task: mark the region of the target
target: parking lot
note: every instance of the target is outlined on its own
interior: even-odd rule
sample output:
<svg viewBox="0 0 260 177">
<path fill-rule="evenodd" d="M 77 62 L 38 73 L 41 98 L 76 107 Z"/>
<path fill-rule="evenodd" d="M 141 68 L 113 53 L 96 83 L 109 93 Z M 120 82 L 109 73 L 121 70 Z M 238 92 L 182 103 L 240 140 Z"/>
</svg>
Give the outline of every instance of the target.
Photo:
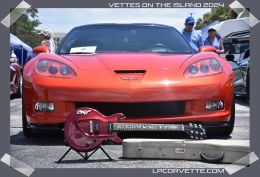
<svg viewBox="0 0 260 177">
<path fill-rule="evenodd" d="M 91 157 L 89 161 L 82 161 L 80 156 L 76 153 L 71 151 L 62 163 L 58 164 L 57 161 L 66 151 L 69 147 L 64 146 L 63 131 L 52 130 L 37 132 L 35 137 L 30 139 L 25 138 L 22 132 L 21 99 L 11 99 L 10 104 L 10 155 L 34 168 L 223 168 L 226 164 L 212 164 L 195 161 L 175 160 L 131 160 L 122 158 L 122 145 L 104 145 L 104 148 L 115 161 L 108 161 L 104 155 L 100 150 Z M 236 103 L 236 118 L 235 127 L 230 139 L 241 140 L 249 140 L 249 126 L 250 108 L 244 98 L 237 98 Z M 175 138 L 183 138 L 178 136 Z"/>
</svg>

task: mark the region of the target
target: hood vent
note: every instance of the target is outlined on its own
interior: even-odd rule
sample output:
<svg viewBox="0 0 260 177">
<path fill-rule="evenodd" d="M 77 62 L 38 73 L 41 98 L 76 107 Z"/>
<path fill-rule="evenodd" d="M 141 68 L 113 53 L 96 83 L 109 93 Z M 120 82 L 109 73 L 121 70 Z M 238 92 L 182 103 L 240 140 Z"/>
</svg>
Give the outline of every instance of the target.
<svg viewBox="0 0 260 177">
<path fill-rule="evenodd" d="M 114 70 L 115 73 L 120 74 L 143 74 L 147 71 L 145 70 Z"/>
</svg>

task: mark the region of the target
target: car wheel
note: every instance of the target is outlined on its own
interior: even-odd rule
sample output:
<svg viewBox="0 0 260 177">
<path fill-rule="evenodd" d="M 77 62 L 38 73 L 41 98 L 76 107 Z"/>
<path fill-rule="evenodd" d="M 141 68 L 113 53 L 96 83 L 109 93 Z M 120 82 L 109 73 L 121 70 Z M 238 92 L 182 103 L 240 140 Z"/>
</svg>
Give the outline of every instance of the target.
<svg viewBox="0 0 260 177">
<path fill-rule="evenodd" d="M 21 98 L 22 96 L 22 85 L 23 79 L 22 75 L 19 76 L 18 87 L 17 92 L 12 96 L 15 98 Z"/>
<path fill-rule="evenodd" d="M 22 103 L 22 123 L 23 133 L 26 138 L 28 138 L 32 137 L 33 134 L 31 129 L 27 121 L 26 114 L 24 106 L 24 103 Z"/>
</svg>

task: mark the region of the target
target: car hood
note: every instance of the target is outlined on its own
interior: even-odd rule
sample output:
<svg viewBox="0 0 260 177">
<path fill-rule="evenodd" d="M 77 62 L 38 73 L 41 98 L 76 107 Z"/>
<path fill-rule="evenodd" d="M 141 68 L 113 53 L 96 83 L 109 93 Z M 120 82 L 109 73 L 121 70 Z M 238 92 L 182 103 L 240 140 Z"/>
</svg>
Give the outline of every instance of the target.
<svg viewBox="0 0 260 177">
<path fill-rule="evenodd" d="M 82 54 L 72 55 L 62 55 L 60 56 L 70 61 L 77 67 L 82 70 L 87 69 L 105 69 L 103 68 L 112 69 L 161 69 L 165 68 L 178 69 L 186 60 L 192 56 L 191 54 L 171 54 L 151 53 L 100 53 L 96 54 L 88 54 L 80 55 Z"/>
</svg>

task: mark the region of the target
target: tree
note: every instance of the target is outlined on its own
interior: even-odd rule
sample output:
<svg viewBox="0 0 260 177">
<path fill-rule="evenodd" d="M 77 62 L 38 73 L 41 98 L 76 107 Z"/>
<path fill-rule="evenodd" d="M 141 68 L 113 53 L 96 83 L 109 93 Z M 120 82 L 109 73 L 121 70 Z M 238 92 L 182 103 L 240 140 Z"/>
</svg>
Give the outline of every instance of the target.
<svg viewBox="0 0 260 177">
<path fill-rule="evenodd" d="M 203 16 L 203 18 L 199 18 L 196 23 L 195 28 L 195 29 L 199 29 L 203 26 L 208 24 L 213 21 L 224 21 L 230 19 L 235 19 L 237 17 L 237 13 L 235 12 L 230 8 L 224 8 L 220 7 L 222 8 L 213 8 L 212 7 L 211 12 L 205 13 Z"/>
<path fill-rule="evenodd" d="M 37 18 L 38 16 L 37 17 L 38 10 L 34 8 L 31 8 L 27 10 L 26 13 L 21 16 L 16 22 L 12 24 L 10 28 L 10 32 L 15 35 L 28 45 L 32 47 L 35 47 L 39 45 L 41 40 L 41 36 L 37 34 L 37 30 L 35 28 L 41 24 Z"/>
</svg>

